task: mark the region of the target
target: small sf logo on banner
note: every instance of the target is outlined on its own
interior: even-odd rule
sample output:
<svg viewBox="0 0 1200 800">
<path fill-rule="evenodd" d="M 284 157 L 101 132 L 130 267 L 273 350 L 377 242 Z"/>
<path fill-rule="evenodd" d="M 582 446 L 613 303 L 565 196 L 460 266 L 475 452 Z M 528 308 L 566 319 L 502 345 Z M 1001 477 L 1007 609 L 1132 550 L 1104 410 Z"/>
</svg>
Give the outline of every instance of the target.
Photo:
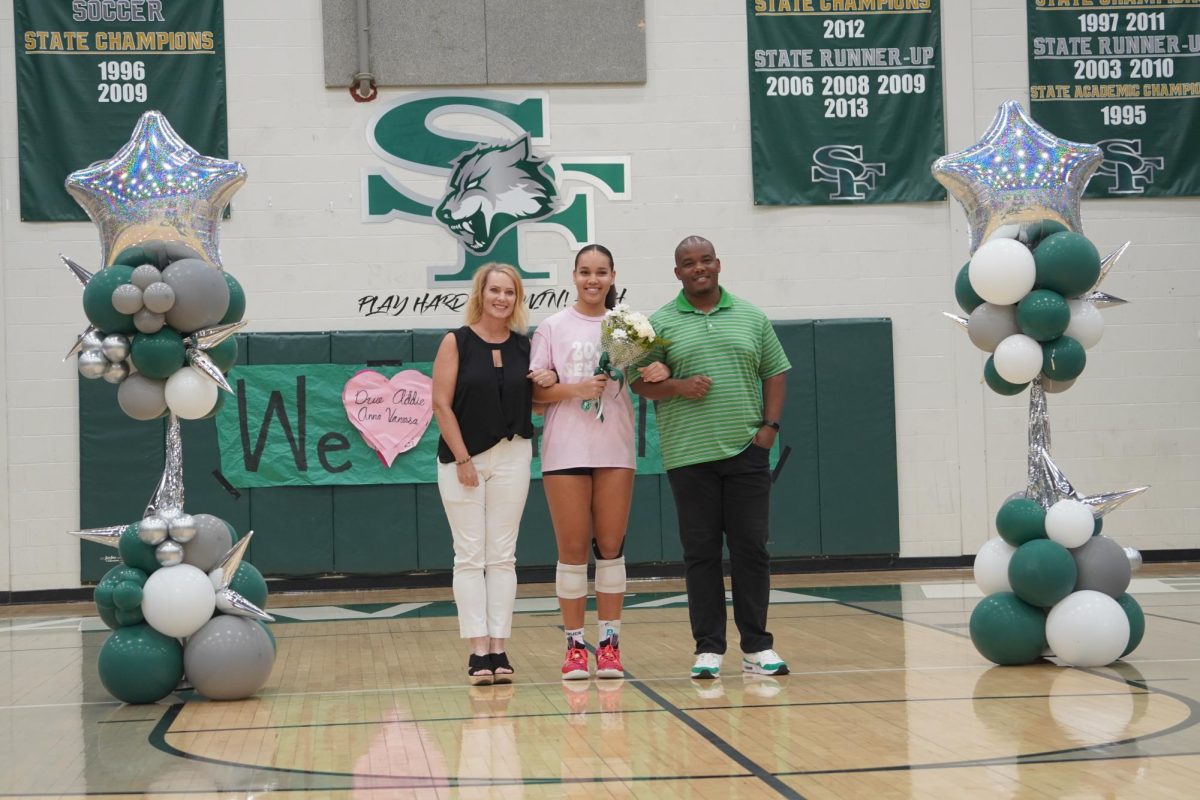
<svg viewBox="0 0 1200 800">
<path fill-rule="evenodd" d="M 541 151 L 548 143 L 548 101 L 545 93 L 434 92 L 409 95 L 383 109 L 367 126 L 369 147 L 384 161 L 401 168 L 436 177 L 407 183 L 386 169 L 366 169 L 363 178 L 363 220 L 378 223 L 400 220 L 436 226 L 456 240 L 459 252 L 455 263 L 428 267 L 428 288 L 466 286 L 479 266 L 492 260 L 513 264 L 531 283 L 554 280 L 547 268 L 527 263 L 522 254 L 522 232 L 542 229 L 565 237 L 572 251 L 595 239 L 594 214 L 596 188 L 609 200 L 630 199 L 630 157 L 548 155 Z M 480 128 L 483 121 L 508 131 L 508 136 L 473 135 L 439 125 L 447 115 L 455 115 L 456 128 Z M 436 188 L 442 179 L 446 185 L 436 196 L 424 193 Z"/>
<path fill-rule="evenodd" d="M 1112 183 L 1108 189 L 1108 194 L 1143 194 L 1146 186 L 1154 181 L 1155 171 L 1164 169 L 1165 159 L 1159 156 L 1143 156 L 1142 151 L 1142 139 L 1108 139 L 1097 142 L 1105 157 L 1095 175 L 1110 178 Z"/>
<path fill-rule="evenodd" d="M 829 195 L 829 199 L 850 201 L 867 199 L 865 190 L 873 190 L 876 186 L 876 179 L 886 173 L 886 165 L 882 163 L 873 163 L 863 162 L 863 145 L 833 144 L 821 147 L 813 151 L 812 159 L 814 164 L 811 171 L 813 182 L 834 184 L 836 188 Z"/>
</svg>

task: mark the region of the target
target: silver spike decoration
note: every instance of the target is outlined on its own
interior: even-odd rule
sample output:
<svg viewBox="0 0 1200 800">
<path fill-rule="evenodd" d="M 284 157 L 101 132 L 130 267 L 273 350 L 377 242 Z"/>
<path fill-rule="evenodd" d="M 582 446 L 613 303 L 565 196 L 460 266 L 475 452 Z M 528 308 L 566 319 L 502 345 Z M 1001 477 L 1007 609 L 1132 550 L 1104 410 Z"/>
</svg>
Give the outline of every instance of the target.
<svg viewBox="0 0 1200 800">
<path fill-rule="evenodd" d="M 225 391 L 232 394 L 233 390 L 218 366 L 203 352 L 194 348 L 188 348 L 186 352 L 186 358 L 189 364 L 201 372 Z"/>
<path fill-rule="evenodd" d="M 1102 308 L 1119 306 L 1129 302 L 1121 298 L 1099 291 L 1091 291 L 1081 296 L 1081 299 L 1092 302 L 1098 308 Z"/>
<path fill-rule="evenodd" d="M 1117 263 L 1126 250 L 1131 246 L 1132 242 L 1128 241 L 1102 258 L 1100 271 L 1096 280 L 1092 287 L 1092 291 L 1096 291 L 1109 272 Z"/>
<path fill-rule="evenodd" d="M 228 587 L 216 592 L 216 607 L 223 613 L 232 615 L 248 617 L 266 622 L 275 622 L 274 618 L 238 593 Z"/>
<path fill-rule="evenodd" d="M 61 253 L 59 255 L 64 263 L 83 287 L 87 286 L 94 274 L 86 269 L 70 258 Z"/>
<path fill-rule="evenodd" d="M 968 318 L 954 314 L 950 312 L 942 312 L 944 316 L 961 327 L 962 329 L 966 330 L 968 326 Z"/>
<path fill-rule="evenodd" d="M 117 525 L 74 531 L 70 531 L 69 535 L 75 536 L 82 540 L 89 541 L 109 547 L 117 548 L 122 534 L 127 526 L 123 525 Z"/>
<path fill-rule="evenodd" d="M 186 346 L 203 351 L 211 349 L 219 345 L 242 329 L 249 323 L 245 319 L 237 322 L 217 326 L 197 331 L 184 339 Z"/>
<path fill-rule="evenodd" d="M 90 325 L 78 336 L 74 345 L 63 358 L 64 362 L 73 356 L 83 351 L 87 338 L 90 334 L 95 333 L 99 330 L 94 325 Z"/>
<path fill-rule="evenodd" d="M 209 573 L 209 576 L 215 590 L 220 591 L 228 588 L 235 576 L 253 535 L 252 529 L 225 553 Z"/>
</svg>

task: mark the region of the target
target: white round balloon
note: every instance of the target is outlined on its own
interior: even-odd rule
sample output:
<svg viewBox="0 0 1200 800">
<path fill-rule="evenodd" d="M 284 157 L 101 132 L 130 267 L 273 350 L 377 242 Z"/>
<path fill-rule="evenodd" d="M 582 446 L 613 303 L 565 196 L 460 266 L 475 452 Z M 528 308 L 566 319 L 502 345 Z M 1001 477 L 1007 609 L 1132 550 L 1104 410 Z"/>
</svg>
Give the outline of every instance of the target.
<svg viewBox="0 0 1200 800">
<path fill-rule="evenodd" d="M 998 537 L 990 539 L 979 549 L 974 562 L 974 580 L 985 596 L 1001 592 L 1012 592 L 1008 576 L 1009 561 L 1017 549 Z"/>
<path fill-rule="evenodd" d="M 977 294 L 986 301 L 999 305 L 1009 305 L 1017 303 L 1033 288 L 1036 277 L 1036 269 L 1033 254 L 1027 247 L 1014 239 L 994 238 L 979 247 L 972 256 L 968 270 L 969 282 Z"/>
<path fill-rule="evenodd" d="M 1095 519 L 1090 507 L 1083 503 L 1073 499 L 1065 498 L 1053 504 L 1047 511 L 1045 519 L 1045 526 L 1048 538 L 1069 549 L 1078 547 L 1084 544 L 1092 537 L 1095 526 Z"/>
<path fill-rule="evenodd" d="M 1086 349 L 1090 349 L 1099 342 L 1103 334 L 1104 324 L 1103 316 L 1099 309 L 1090 301 L 1078 299 L 1073 299 L 1068 301 L 1070 313 L 1070 320 L 1064 335 L 1074 338 Z"/>
<path fill-rule="evenodd" d="M 179 565 L 160 568 L 150 575 L 143 588 L 142 612 L 148 624 L 162 634 L 176 638 L 185 638 L 199 630 L 212 616 L 215 606 L 215 591 L 206 573 L 190 564 Z"/>
<path fill-rule="evenodd" d="M 208 414 L 215 406 L 218 396 L 218 386 L 199 370 L 190 366 L 179 369 L 167 379 L 165 387 L 165 397 L 167 405 L 174 414 L 183 419 L 199 419 Z"/>
<path fill-rule="evenodd" d="M 1101 592 L 1086 590 L 1072 593 L 1053 607 L 1047 617 L 1046 632 L 1048 644 L 1058 658 L 1072 666 L 1083 667 L 1095 667 L 1107 665 L 1120 657 L 1129 641 L 1130 629 L 1128 617 L 1116 600 Z"/>
<path fill-rule="evenodd" d="M 1035 339 L 1023 334 L 1016 334 L 1006 338 L 997 345 L 993 358 L 996 371 L 1006 381 L 1016 384 L 1024 384 L 1030 382 L 1040 373 L 1043 363 L 1043 353 L 1041 345 Z"/>
</svg>

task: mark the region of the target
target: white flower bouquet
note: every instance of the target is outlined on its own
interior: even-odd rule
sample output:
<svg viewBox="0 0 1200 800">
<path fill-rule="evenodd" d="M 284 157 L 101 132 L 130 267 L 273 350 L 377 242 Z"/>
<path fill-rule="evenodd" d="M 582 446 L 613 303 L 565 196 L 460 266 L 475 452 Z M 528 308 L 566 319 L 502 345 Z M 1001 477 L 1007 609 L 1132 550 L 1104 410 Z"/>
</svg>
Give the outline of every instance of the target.
<svg viewBox="0 0 1200 800">
<path fill-rule="evenodd" d="M 626 370 L 643 359 L 653 347 L 668 344 L 666 340 L 659 337 L 646 316 L 629 308 L 626 304 L 620 303 L 606 312 L 601 322 L 601 357 L 594 374 L 603 374 L 618 382 L 618 388 L 624 388 Z M 603 422 L 603 397 L 595 402 L 597 417 Z M 587 400 L 581 406 L 586 410 L 591 408 L 593 401 Z"/>
</svg>

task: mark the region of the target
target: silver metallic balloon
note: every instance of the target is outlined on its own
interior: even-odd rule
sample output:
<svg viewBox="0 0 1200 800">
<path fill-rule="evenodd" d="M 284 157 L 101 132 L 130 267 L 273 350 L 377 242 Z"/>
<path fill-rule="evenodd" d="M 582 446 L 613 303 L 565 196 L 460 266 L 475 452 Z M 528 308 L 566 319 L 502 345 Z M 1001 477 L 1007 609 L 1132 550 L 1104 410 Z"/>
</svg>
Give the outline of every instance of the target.
<svg viewBox="0 0 1200 800">
<path fill-rule="evenodd" d="M 247 617 L 264 621 L 274 621 L 274 618 L 231 588 L 226 587 L 216 592 L 216 608 L 225 614 Z"/>
<path fill-rule="evenodd" d="M 196 691 L 210 700 L 240 700 L 251 696 L 265 685 L 271 674 L 275 659 L 275 648 L 269 633 L 256 621 L 234 616 L 218 615 L 208 622 L 189 638 L 184 651 L 184 671 Z"/>
<path fill-rule="evenodd" d="M 208 350 L 218 346 L 248 324 L 245 319 L 240 321 L 212 327 L 197 331 L 185 338 L 185 342 L 189 347 L 193 347 L 202 351 Z"/>
<path fill-rule="evenodd" d="M 109 362 L 103 376 L 104 380 L 112 385 L 120 384 L 127 379 L 131 371 L 128 362 Z"/>
<path fill-rule="evenodd" d="M 1142 566 L 1143 562 L 1143 557 L 1139 550 L 1129 546 L 1125 546 L 1123 550 L 1129 564 L 1132 573 L 1136 573 Z"/>
<path fill-rule="evenodd" d="M 186 543 L 192 540 L 196 534 L 195 520 L 190 514 L 182 514 L 169 521 L 168 527 L 170 539 L 180 543 Z"/>
<path fill-rule="evenodd" d="M 177 542 L 169 539 L 160 543 L 156 548 L 155 554 L 158 561 L 162 566 L 175 566 L 181 564 L 184 558 L 183 547 Z"/>
<path fill-rule="evenodd" d="M 157 515 L 144 518 L 139 524 L 138 535 L 140 540 L 147 545 L 156 546 L 168 539 L 168 524 L 166 520 Z"/>
<path fill-rule="evenodd" d="M 169 284 L 160 280 L 147 287 L 143 292 L 142 300 L 147 309 L 156 313 L 166 314 L 173 306 L 175 302 L 175 293 Z"/>
<path fill-rule="evenodd" d="M 162 329 L 166 323 L 164 314 L 154 312 L 144 308 L 133 315 L 133 320 L 135 328 L 140 332 L 150 334 L 155 333 Z"/>
<path fill-rule="evenodd" d="M 99 350 L 80 353 L 78 359 L 78 371 L 84 377 L 90 379 L 96 379 L 102 377 L 107 369 L 109 362 Z"/>
<path fill-rule="evenodd" d="M 113 290 L 111 300 L 113 308 L 123 314 L 131 315 L 141 310 L 144 304 L 142 290 L 132 284 L 121 284 Z"/>
<path fill-rule="evenodd" d="M 65 361 L 72 356 L 82 352 L 89 351 L 98 350 L 102 341 L 102 337 L 96 327 L 90 324 L 77 338 L 75 343 L 62 360 Z"/>
<path fill-rule="evenodd" d="M 117 549 L 122 534 L 127 526 L 123 525 L 117 525 L 68 532 L 69 534 L 77 537 L 81 540 L 89 541 Z"/>
<path fill-rule="evenodd" d="M 60 253 L 60 257 L 64 263 L 76 278 L 82 287 L 86 287 L 92 278 L 94 273 L 86 269 L 68 257 Z"/>
<path fill-rule="evenodd" d="M 111 362 L 115 363 L 124 361 L 129 357 L 130 351 L 130 342 L 128 338 L 121 334 L 110 334 L 103 339 L 101 350 L 105 357 Z"/>
<path fill-rule="evenodd" d="M 160 480 L 144 512 L 144 517 L 159 516 L 166 520 L 170 520 L 182 514 L 184 499 L 181 428 L 177 417 L 171 413 L 164 439 L 165 446 L 164 467 Z"/>
<path fill-rule="evenodd" d="M 157 283 L 161 282 L 161 272 L 157 266 L 149 264 L 144 264 L 135 268 L 132 274 L 131 279 L 132 284 L 143 291 L 151 285 Z"/>
<path fill-rule="evenodd" d="M 938 158 L 932 165 L 932 176 L 948 189 L 963 206 L 970 229 L 970 248 L 972 252 L 996 230 L 1006 225 L 1050 219 L 1066 225 L 1070 230 L 1081 232 L 1079 204 L 1084 188 L 1104 158 L 1097 145 L 1079 143 L 1059 138 L 1037 125 L 1015 100 L 1001 105 L 990 127 L 978 142 L 962 151 Z"/>
<path fill-rule="evenodd" d="M 233 393 L 233 389 L 218 366 L 212 360 L 207 354 L 195 349 L 187 349 L 185 355 L 189 364 L 197 369 L 226 392 Z"/>
<path fill-rule="evenodd" d="M 219 591 L 228 588 L 241 564 L 254 532 L 250 531 L 229 549 L 209 572 L 209 576 L 215 590 Z"/>
<path fill-rule="evenodd" d="M 124 249 L 151 240 L 176 241 L 202 254 L 209 262 L 219 268 L 221 263 L 218 242 L 221 213 L 247 176 L 241 163 L 201 155 L 178 136 L 160 111 L 147 111 L 141 116 L 128 141 L 114 156 L 69 174 L 64 185 L 99 228 L 104 265 Z"/>
</svg>

